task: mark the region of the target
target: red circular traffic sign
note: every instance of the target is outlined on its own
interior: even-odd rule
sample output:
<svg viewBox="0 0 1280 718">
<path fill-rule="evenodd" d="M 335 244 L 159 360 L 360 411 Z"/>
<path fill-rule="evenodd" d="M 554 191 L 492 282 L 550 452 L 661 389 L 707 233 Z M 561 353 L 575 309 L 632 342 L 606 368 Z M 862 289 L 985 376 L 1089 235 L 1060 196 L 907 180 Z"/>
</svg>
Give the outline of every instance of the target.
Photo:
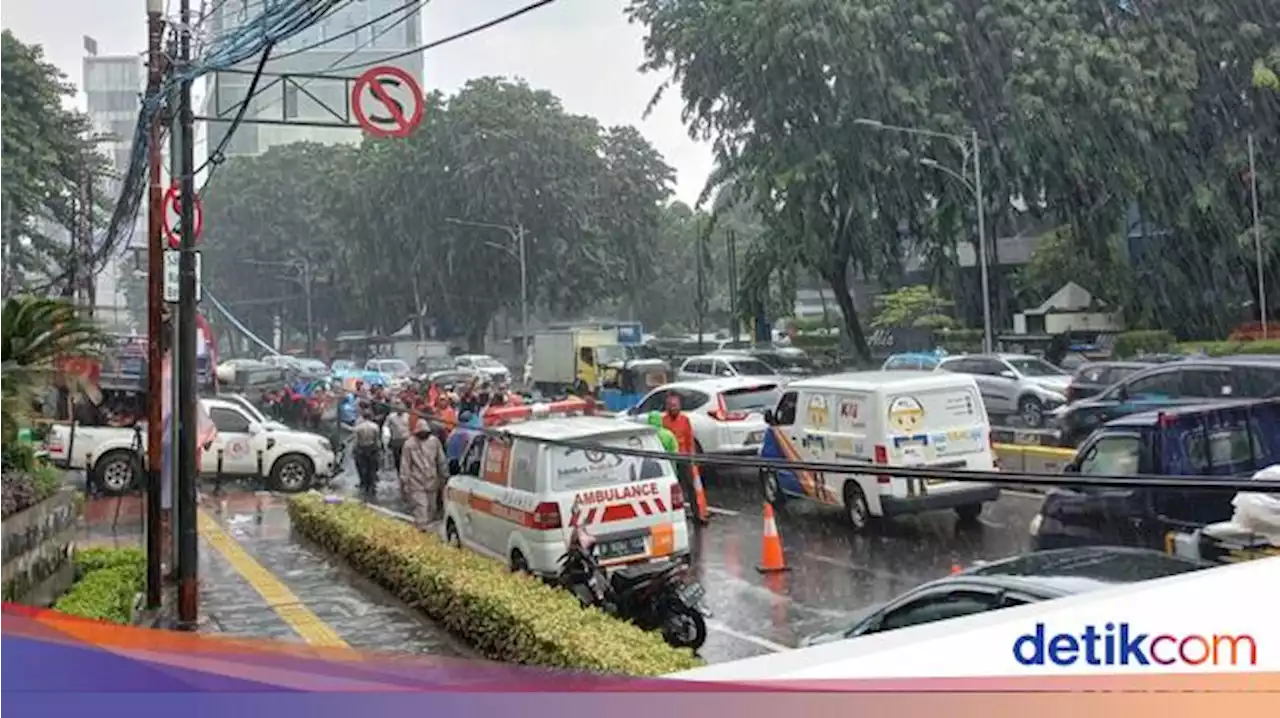
<svg viewBox="0 0 1280 718">
<path fill-rule="evenodd" d="M 408 136 L 421 122 L 424 112 L 425 101 L 417 81 L 404 69 L 387 65 L 373 68 L 361 74 L 354 83 L 351 98 L 352 109 L 360 126 L 368 133 L 378 137 L 404 138 Z M 405 103 L 411 106 L 406 114 Z"/>
<path fill-rule="evenodd" d="M 163 229 L 167 238 L 169 247 L 173 249 L 179 249 L 181 245 L 181 237 L 180 232 L 177 228 L 182 219 L 181 208 L 181 185 L 174 183 L 166 193 L 163 206 L 164 210 L 164 215 Z M 198 240 L 202 231 L 203 213 L 200 199 L 197 195 L 193 200 L 194 216 L 193 220 L 194 232 L 193 243 Z"/>
</svg>

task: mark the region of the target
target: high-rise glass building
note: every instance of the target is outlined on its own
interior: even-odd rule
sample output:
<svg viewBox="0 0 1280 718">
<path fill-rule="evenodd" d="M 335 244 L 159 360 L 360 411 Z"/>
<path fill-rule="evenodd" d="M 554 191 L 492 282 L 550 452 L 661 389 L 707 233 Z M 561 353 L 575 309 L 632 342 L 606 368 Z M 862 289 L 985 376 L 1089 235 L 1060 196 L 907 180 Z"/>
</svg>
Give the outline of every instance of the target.
<svg viewBox="0 0 1280 718">
<path fill-rule="evenodd" d="M 87 102 L 87 111 L 96 140 L 95 149 L 110 159 L 109 175 L 94 182 L 97 204 L 104 200 L 112 208 L 120 192 L 122 180 L 131 163 L 135 130 L 145 84 L 145 67 L 139 55 L 96 55 L 96 43 L 86 37 L 86 50 L 90 52 L 84 57 L 82 83 Z M 95 279 L 95 315 L 113 331 L 126 331 L 132 328 L 124 288 L 133 267 L 132 253 L 127 247 L 145 246 L 147 214 L 143 207 L 127 243 L 119 247 Z M 93 227 L 95 236 L 101 236 L 104 227 Z"/>
</svg>

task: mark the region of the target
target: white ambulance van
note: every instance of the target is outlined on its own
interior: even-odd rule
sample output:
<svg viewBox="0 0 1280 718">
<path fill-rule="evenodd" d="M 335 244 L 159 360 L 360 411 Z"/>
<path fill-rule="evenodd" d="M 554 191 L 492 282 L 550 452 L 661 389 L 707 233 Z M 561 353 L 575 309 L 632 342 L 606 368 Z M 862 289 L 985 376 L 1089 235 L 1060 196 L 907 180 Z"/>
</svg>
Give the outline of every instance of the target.
<svg viewBox="0 0 1280 718">
<path fill-rule="evenodd" d="M 549 577 L 557 576 L 571 530 L 580 526 L 594 538 L 594 551 L 605 569 L 637 563 L 687 560 L 689 553 L 689 532 L 682 491 L 672 462 L 546 444 L 543 440 L 576 441 L 594 445 L 664 452 L 655 427 L 621 422 L 605 417 L 578 416 L 539 418 L 503 426 L 504 439 L 478 434 L 471 439 L 446 487 L 443 534 L 446 541 L 501 560 L 512 569 Z"/>
<path fill-rule="evenodd" d="M 996 469 L 989 422 L 979 389 L 973 377 L 961 374 L 880 371 L 839 374 L 800 380 L 789 384 L 776 407 L 765 416 L 770 426 L 760 453 L 766 458 L 833 463 L 869 463 L 892 466 L 988 471 Z M 788 498 L 806 499 L 842 508 L 855 529 L 864 530 L 873 519 L 945 509 L 955 510 L 962 520 L 976 520 L 984 503 L 999 499 L 999 487 L 987 483 L 893 477 L 871 473 L 832 473 L 762 469 L 761 479 L 765 500 L 778 506 Z"/>
</svg>

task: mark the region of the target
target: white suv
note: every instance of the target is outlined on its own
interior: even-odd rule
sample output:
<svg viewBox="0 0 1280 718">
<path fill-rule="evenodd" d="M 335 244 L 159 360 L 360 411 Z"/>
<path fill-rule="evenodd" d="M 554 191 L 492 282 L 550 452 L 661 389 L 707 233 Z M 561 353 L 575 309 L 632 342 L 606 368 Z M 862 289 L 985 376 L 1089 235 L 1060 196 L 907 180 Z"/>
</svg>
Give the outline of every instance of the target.
<svg viewBox="0 0 1280 718">
<path fill-rule="evenodd" d="M 652 391 L 626 414 L 629 420 L 643 422 L 651 411 L 664 412 L 668 395 L 675 393 L 681 396 L 683 409 L 688 416 L 695 436 L 697 453 L 718 453 L 747 456 L 757 455 L 768 427 L 764 419 L 764 411 L 774 407 L 782 392 L 782 384 L 749 376 L 699 381 L 681 381 L 662 386 Z"/>
</svg>

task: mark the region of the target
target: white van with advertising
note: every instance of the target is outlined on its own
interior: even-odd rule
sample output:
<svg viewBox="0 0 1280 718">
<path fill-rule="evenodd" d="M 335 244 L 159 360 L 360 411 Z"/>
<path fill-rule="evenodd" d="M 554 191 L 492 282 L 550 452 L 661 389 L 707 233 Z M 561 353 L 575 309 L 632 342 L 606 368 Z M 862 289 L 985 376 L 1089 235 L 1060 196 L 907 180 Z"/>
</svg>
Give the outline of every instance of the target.
<svg viewBox="0 0 1280 718">
<path fill-rule="evenodd" d="M 682 560 L 689 555 L 689 532 L 682 493 L 673 464 L 668 460 L 650 459 L 551 445 L 538 440 L 577 441 L 598 445 L 663 452 L 656 428 L 598 416 L 540 418 L 503 426 L 504 439 L 478 434 L 471 439 L 445 489 L 444 540 L 496 558 L 514 569 L 548 577 L 556 576 L 573 528 L 582 526 L 595 540 L 596 556 L 605 569 L 644 562 Z"/>
<path fill-rule="evenodd" d="M 878 371 L 841 374 L 796 381 L 787 386 L 775 409 L 765 417 L 770 426 L 760 453 L 764 458 L 829 463 L 859 463 L 954 470 L 991 471 L 996 467 L 988 418 L 977 384 L 971 376 L 943 373 Z M 791 496 L 843 508 L 855 530 L 865 529 L 872 519 L 944 509 L 954 509 L 962 520 L 976 520 L 984 503 L 999 499 L 999 488 L 989 483 L 896 477 L 866 473 L 834 473 L 762 469 L 761 477 L 765 500 L 778 505 Z"/>
</svg>

